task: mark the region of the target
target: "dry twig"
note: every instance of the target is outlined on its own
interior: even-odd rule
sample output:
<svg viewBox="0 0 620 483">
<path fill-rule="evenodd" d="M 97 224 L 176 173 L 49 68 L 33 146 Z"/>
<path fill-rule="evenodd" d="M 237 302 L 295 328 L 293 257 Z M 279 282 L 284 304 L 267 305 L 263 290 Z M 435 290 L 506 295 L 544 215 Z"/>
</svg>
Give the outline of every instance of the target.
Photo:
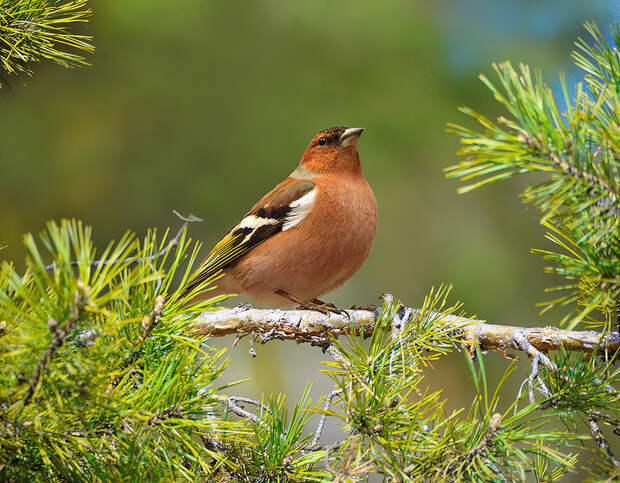
<svg viewBox="0 0 620 483">
<path fill-rule="evenodd" d="M 226 404 L 229 410 L 238 416 L 243 418 L 247 418 L 251 419 L 255 422 L 259 422 L 258 416 L 242 408 L 239 403 L 251 404 L 257 407 L 261 407 L 265 412 L 270 412 L 269 408 L 263 404 L 258 401 L 246 397 L 236 396 L 228 396 L 223 400 Z"/>
<path fill-rule="evenodd" d="M 604 452 L 612 463 L 616 468 L 620 469 L 620 462 L 615 456 L 609 444 L 605 438 L 599 426 L 597 421 L 594 416 L 590 414 L 588 417 L 588 421 L 591 432 L 593 436 L 594 440 L 599 448 Z"/>
</svg>

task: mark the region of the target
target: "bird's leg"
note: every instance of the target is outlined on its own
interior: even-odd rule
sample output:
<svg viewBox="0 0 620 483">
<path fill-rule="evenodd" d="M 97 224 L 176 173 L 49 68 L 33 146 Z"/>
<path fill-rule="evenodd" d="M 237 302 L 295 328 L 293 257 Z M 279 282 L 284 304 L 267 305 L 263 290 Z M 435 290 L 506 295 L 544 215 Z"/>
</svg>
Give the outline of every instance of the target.
<svg viewBox="0 0 620 483">
<path fill-rule="evenodd" d="M 338 309 L 336 305 L 332 303 L 328 303 L 321 300 L 317 298 L 313 298 L 310 302 L 315 305 L 327 309 L 327 311 L 344 315 L 346 315 L 349 320 L 350 320 L 350 318 L 349 314 L 346 310 L 340 309 Z"/>
<path fill-rule="evenodd" d="M 318 299 L 313 299 L 309 301 L 304 300 L 297 297 L 283 290 L 279 290 L 275 292 L 275 293 L 295 303 L 299 304 L 298 310 L 301 309 L 318 311 L 325 314 L 334 313 L 348 315 L 348 313 L 344 310 L 339 309 L 332 304 L 327 304 L 323 302 Z"/>
<path fill-rule="evenodd" d="M 315 298 L 310 301 L 310 302 L 314 304 L 321 305 L 333 308 L 338 308 L 332 303 L 328 303 L 321 300 L 317 298 Z"/>
</svg>

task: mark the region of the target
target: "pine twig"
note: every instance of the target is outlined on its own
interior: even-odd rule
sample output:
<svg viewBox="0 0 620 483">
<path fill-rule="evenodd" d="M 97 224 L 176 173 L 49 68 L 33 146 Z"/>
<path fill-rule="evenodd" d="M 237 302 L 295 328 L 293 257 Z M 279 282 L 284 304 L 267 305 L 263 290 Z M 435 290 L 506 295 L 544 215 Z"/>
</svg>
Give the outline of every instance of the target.
<svg viewBox="0 0 620 483">
<path fill-rule="evenodd" d="M 244 403 L 253 405 L 257 407 L 261 407 L 264 411 L 269 412 L 270 410 L 263 404 L 258 401 L 246 397 L 236 396 L 230 396 L 223 399 L 229 409 L 229 410 L 238 416 L 243 418 L 247 418 L 251 419 L 255 422 L 259 422 L 259 418 L 254 414 L 247 411 L 241 407 L 238 403 Z"/>
<path fill-rule="evenodd" d="M 603 190 L 607 192 L 613 199 L 613 203 L 618 194 L 617 189 L 600 176 L 578 168 L 572 160 L 573 155 L 572 151 L 572 147 L 568 150 L 565 159 L 557 154 L 552 148 L 542 143 L 538 136 L 533 136 L 524 130 L 520 130 L 520 139 L 531 149 L 542 158 L 551 161 L 554 166 L 563 172 L 576 179 L 584 181 L 592 185 L 597 185 Z"/>
<path fill-rule="evenodd" d="M 160 411 L 155 414 L 148 420 L 147 425 L 153 427 L 163 421 L 173 418 L 177 418 L 181 416 L 183 411 L 183 406 L 178 406 L 175 404 Z"/>
<path fill-rule="evenodd" d="M 620 469 L 620 462 L 615 456 L 603 434 L 600 428 L 596 419 L 592 415 L 588 415 L 588 420 L 589 426 L 594 439 L 597 445 L 607 456 L 616 468 Z"/>
<path fill-rule="evenodd" d="M 501 414 L 495 413 L 491 417 L 485 433 L 477 445 L 470 451 L 464 454 L 457 456 L 447 464 L 442 475 L 445 477 L 453 471 L 454 467 L 460 463 L 466 461 L 470 462 L 475 458 L 479 456 L 486 456 L 489 447 L 493 446 L 493 440 L 495 436 L 500 428 L 501 420 Z M 493 469 L 499 476 L 501 481 L 506 481 L 505 478 L 497 468 Z"/>
<path fill-rule="evenodd" d="M 312 450 L 316 449 L 322 433 L 327 416 L 327 412 L 331 405 L 334 398 L 344 391 L 341 389 L 336 389 L 331 392 L 327 395 L 323 409 L 324 413 L 322 414 L 318 425 L 312 440 L 310 444 L 307 448 L 307 450 Z"/>
<path fill-rule="evenodd" d="M 18 73 L 32 74 L 31 64 L 43 60 L 49 60 L 68 68 L 90 64 L 84 55 L 94 53 L 93 36 L 75 32 L 77 24 L 88 22 L 92 13 L 86 0 L 57 0 L 53 2 L 42 0 L 12 0 L 0 2 L 0 87 L 9 86 L 7 79 L 8 75 Z"/>
<path fill-rule="evenodd" d="M 36 367 L 23 403 L 24 407 L 29 404 L 43 375 L 45 369 L 53 355 L 65 342 L 73 327 L 78 320 L 81 314 L 81 309 L 87 294 L 87 289 L 80 281 L 74 297 L 74 303 L 71 309 L 71 315 L 61 329 L 58 323 L 54 318 L 49 318 L 48 324 L 51 334 L 51 340 L 45 352 L 41 357 Z"/>
<path fill-rule="evenodd" d="M 155 302 L 155 306 L 150 315 L 144 317 L 141 324 L 141 327 L 136 346 L 126 358 L 121 362 L 120 366 L 121 372 L 115 376 L 108 387 L 107 392 L 109 393 L 116 388 L 125 375 L 123 371 L 131 366 L 142 352 L 144 342 L 147 340 L 156 324 L 163 309 L 164 303 L 164 297 L 160 296 L 157 296 Z"/>
</svg>

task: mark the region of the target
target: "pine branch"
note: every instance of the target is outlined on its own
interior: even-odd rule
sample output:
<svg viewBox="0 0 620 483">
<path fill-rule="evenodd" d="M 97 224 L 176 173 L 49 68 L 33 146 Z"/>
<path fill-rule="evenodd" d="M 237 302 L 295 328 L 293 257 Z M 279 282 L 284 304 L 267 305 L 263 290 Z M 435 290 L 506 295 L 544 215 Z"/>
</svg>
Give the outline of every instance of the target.
<svg viewBox="0 0 620 483">
<path fill-rule="evenodd" d="M 326 348 L 330 345 L 331 338 L 337 338 L 351 331 L 352 326 L 367 337 L 371 336 L 378 318 L 377 312 L 365 310 L 347 310 L 346 315 L 333 313 L 327 314 L 313 311 L 295 310 L 254 309 L 246 306 L 236 308 L 217 310 L 204 313 L 197 319 L 195 327 L 198 333 L 219 337 L 231 334 L 255 334 L 261 342 L 265 343 L 272 339 L 293 340 L 299 343 L 308 343 Z M 457 316 L 431 313 L 430 320 L 439 325 L 449 326 L 462 333 L 462 340 L 471 344 L 479 344 L 482 349 L 494 350 L 504 354 L 508 350 L 517 350 L 525 352 L 532 358 L 538 357 L 540 362 L 551 368 L 554 364 L 542 353 L 562 349 L 569 351 L 604 354 L 614 354 L 620 347 L 620 335 L 616 332 L 606 335 L 593 331 L 569 331 L 551 327 L 522 327 L 487 323 L 480 320 Z M 393 329 L 398 324 L 408 322 L 401 317 L 408 311 L 410 318 L 415 317 L 420 310 L 401 307 L 392 325 Z"/>
<path fill-rule="evenodd" d="M 557 246 L 551 250 L 535 250 L 553 264 L 545 270 L 563 276 L 569 282 L 553 289 L 561 291 L 561 295 L 545 303 L 546 307 L 569 307 L 574 316 L 567 316 L 562 324 L 571 329 L 581 323 L 608 331 L 617 323 L 620 298 L 620 243 L 618 217 L 620 210 L 620 139 L 618 132 L 620 105 L 620 27 L 614 24 L 613 45 L 608 44 L 596 24 L 585 23 L 593 42 L 587 43 L 580 39 L 573 54 L 576 63 L 585 73 L 584 82 L 574 85 L 575 95 L 571 97 L 564 77 L 560 77 L 566 111 L 560 112 L 554 91 L 543 81 L 541 72 L 522 64 L 517 68 L 506 62 L 493 65 L 499 80 L 493 81 L 481 75 L 482 80 L 505 110 L 505 114 L 493 120 L 469 108 L 459 109 L 478 124 L 474 129 L 449 123 L 448 130 L 461 138 L 463 161 L 446 169 L 447 176 L 466 182 L 458 191 L 464 193 L 484 185 L 527 173 L 537 172 L 546 175 L 548 179 L 529 185 L 522 196 L 524 201 L 538 208 L 542 224 L 549 229 L 547 237 Z"/>
<path fill-rule="evenodd" d="M 574 146 L 569 142 L 564 154 L 561 155 L 554 151 L 553 147 L 541 141 L 536 135 L 532 135 L 525 130 L 520 130 L 519 140 L 523 143 L 530 149 L 532 153 L 541 158 L 551 161 L 554 167 L 577 180 L 583 180 L 591 186 L 596 184 L 601 191 L 607 194 L 610 199 L 609 203 L 616 203 L 617 199 L 620 194 L 618 190 L 618 186 L 613 185 L 598 174 L 595 174 L 577 166 L 575 161 L 576 155 L 574 151 Z M 596 159 L 595 153 L 600 153 L 600 146 L 593 152 L 593 159 Z M 500 120 L 506 124 L 511 122 L 505 118 L 501 117 Z"/>
<path fill-rule="evenodd" d="M 58 1 L 42 0 L 5 0 L 0 2 L 0 87 L 6 83 L 2 73 L 12 74 L 19 73 L 32 74 L 30 64 L 46 59 L 68 68 L 89 64 L 82 54 L 95 52 L 91 36 L 78 34 L 71 32 L 77 23 L 87 23 L 92 12 L 87 6 L 87 0 L 62 0 Z"/>
</svg>

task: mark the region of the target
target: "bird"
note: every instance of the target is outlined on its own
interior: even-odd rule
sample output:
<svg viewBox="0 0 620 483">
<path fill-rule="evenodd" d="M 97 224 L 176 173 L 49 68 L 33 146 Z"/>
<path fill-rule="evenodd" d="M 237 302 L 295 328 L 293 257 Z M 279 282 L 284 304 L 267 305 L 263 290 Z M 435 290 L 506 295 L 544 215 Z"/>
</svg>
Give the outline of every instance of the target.
<svg viewBox="0 0 620 483">
<path fill-rule="evenodd" d="M 212 249 L 181 292 L 181 298 L 193 293 L 191 300 L 195 301 L 222 294 L 239 294 L 266 305 L 280 307 L 298 304 L 301 308 L 326 312 L 343 312 L 318 298 L 336 289 L 354 275 L 367 259 L 376 234 L 378 217 L 376 200 L 372 190 L 362 173 L 357 144 L 364 129 L 339 126 L 319 131 L 313 138 L 294 171 L 258 201 L 224 236 Z M 215 289 L 203 291 L 204 285 L 218 277 Z"/>
</svg>

